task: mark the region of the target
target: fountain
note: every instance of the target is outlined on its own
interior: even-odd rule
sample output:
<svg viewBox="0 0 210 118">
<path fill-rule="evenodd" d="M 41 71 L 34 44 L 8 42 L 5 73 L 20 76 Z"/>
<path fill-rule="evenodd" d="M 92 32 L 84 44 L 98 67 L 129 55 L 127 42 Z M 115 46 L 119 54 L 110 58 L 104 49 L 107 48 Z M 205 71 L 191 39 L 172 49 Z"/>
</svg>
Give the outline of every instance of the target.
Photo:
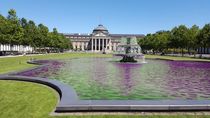
<svg viewBox="0 0 210 118">
<path fill-rule="evenodd" d="M 119 61 L 122 62 L 139 62 L 136 60 L 140 60 L 138 61 L 142 63 L 146 63 L 145 61 L 145 57 L 141 52 L 141 47 L 138 45 L 136 37 L 123 37 L 125 38 L 121 38 L 121 42 L 120 43 L 117 47 L 117 49 L 115 53 L 112 55 L 118 57 L 124 57 Z"/>
</svg>

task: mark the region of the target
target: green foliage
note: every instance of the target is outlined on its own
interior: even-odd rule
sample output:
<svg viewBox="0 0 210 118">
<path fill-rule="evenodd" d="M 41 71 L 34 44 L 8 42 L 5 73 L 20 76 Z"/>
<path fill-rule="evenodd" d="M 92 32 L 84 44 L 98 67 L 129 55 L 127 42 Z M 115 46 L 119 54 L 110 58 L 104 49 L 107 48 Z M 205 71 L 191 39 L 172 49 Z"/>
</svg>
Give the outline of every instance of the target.
<svg viewBox="0 0 210 118">
<path fill-rule="evenodd" d="M 162 52 L 168 47 L 169 39 L 170 34 L 169 33 L 168 31 L 162 31 L 158 32 L 154 34 L 149 34 L 143 38 L 138 40 L 140 41 L 138 42 L 141 47 L 142 47 L 143 51 L 150 50 L 154 51 L 152 52 L 154 53 L 159 51 Z"/>
<path fill-rule="evenodd" d="M 201 29 L 200 33 L 199 31 L 198 40 L 198 44 L 199 44 L 203 47 L 210 46 L 210 24 L 206 24 L 203 28 L 204 29 Z"/>
<path fill-rule="evenodd" d="M 53 32 L 49 32 L 49 28 L 42 24 L 39 24 L 37 27 L 36 24 L 31 20 L 27 21 L 27 19 L 23 18 L 19 19 L 16 14 L 16 10 L 12 9 L 8 11 L 8 15 L 6 19 L 4 16 L 0 15 L 0 44 L 8 44 L 12 46 L 15 45 L 29 45 L 35 48 L 45 52 L 48 52 L 52 50 L 56 50 L 56 52 L 59 52 L 72 47 L 71 44 L 70 40 L 65 38 L 66 37 L 62 34 L 58 33 L 57 29 L 55 29 L 54 27 Z"/>
<path fill-rule="evenodd" d="M 177 27 L 175 27 L 170 31 L 160 31 L 153 34 L 147 34 L 144 38 L 140 39 L 139 40 L 139 45 L 141 46 L 144 53 L 151 51 L 154 53 L 163 53 L 161 54 L 170 53 L 180 53 L 183 55 L 184 53 L 195 54 L 197 53 L 197 48 L 202 47 L 207 48 L 205 47 L 210 47 L 210 24 L 207 24 L 201 29 L 200 30 L 198 26 L 194 25 L 190 28 L 188 28 L 184 25 L 181 25 Z"/>
</svg>

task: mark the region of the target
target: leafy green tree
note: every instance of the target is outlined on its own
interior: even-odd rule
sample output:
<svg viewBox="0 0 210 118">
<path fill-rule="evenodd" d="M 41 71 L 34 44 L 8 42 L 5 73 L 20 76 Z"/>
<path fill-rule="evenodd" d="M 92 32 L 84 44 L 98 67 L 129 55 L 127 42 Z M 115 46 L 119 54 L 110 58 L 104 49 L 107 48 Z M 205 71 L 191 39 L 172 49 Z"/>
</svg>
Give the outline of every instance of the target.
<svg viewBox="0 0 210 118">
<path fill-rule="evenodd" d="M 29 43 L 29 45 L 35 48 L 36 48 L 36 43 L 35 43 L 38 36 L 38 29 L 35 23 L 33 22 L 35 21 L 30 20 L 29 21 L 25 29 L 26 30 L 25 33 L 27 34 L 25 34 L 28 39 Z"/>
<path fill-rule="evenodd" d="M 198 39 L 197 42 L 199 46 L 199 47 L 203 47 L 204 49 L 204 53 L 206 53 L 206 48 L 210 46 L 210 24 L 206 24 L 201 30 L 198 35 Z M 202 54 L 199 56 L 202 57 Z"/>
<path fill-rule="evenodd" d="M 7 19 L 14 22 L 18 22 L 18 18 L 16 14 L 16 11 L 14 9 L 10 9 L 8 12 L 8 14 Z"/>
<path fill-rule="evenodd" d="M 188 43 L 187 44 L 188 52 L 190 55 L 190 50 L 193 50 L 193 53 L 195 57 L 197 46 L 198 48 L 197 39 L 199 31 L 199 27 L 195 25 L 193 25 L 188 31 L 187 38 L 188 36 Z"/>
<path fill-rule="evenodd" d="M 157 50 L 163 54 L 165 53 L 164 50 L 166 50 L 168 47 L 169 42 L 169 38 L 170 34 L 169 31 L 159 31 L 161 32 L 157 32 L 156 34 L 156 38 L 157 42 L 156 40 L 157 46 Z"/>
<path fill-rule="evenodd" d="M 61 52 L 66 49 L 69 49 L 71 46 L 71 41 L 70 43 L 69 39 L 65 38 L 66 37 L 62 34 L 58 33 L 57 29 L 55 28 L 53 28 L 53 32 L 49 33 L 50 43 L 50 47 L 54 47 L 52 48 L 56 49 L 57 52 Z"/>
<path fill-rule="evenodd" d="M 184 52 L 183 51 L 185 47 L 186 49 L 188 42 L 188 36 L 187 38 L 188 28 L 184 25 L 180 25 L 178 28 L 176 27 L 172 29 L 171 34 L 170 41 L 170 45 L 174 48 L 180 48 L 182 52 L 181 51 L 183 57 Z"/>
<path fill-rule="evenodd" d="M 13 45 L 19 45 L 23 37 L 24 33 L 23 29 L 19 23 L 18 18 L 16 14 L 16 11 L 13 9 L 12 9 L 8 11 L 7 24 L 6 24 L 8 29 L 7 30 L 7 37 L 9 41 L 9 43 L 11 47 L 12 50 Z"/>
<path fill-rule="evenodd" d="M 29 29 L 30 31 L 29 27 L 30 28 L 26 19 L 24 18 L 23 17 L 20 21 L 20 23 L 22 27 L 24 30 L 23 29 L 24 34 L 22 39 L 20 43 L 22 43 L 20 44 L 25 46 L 30 44 L 30 39 L 31 41 L 30 34 Z"/>
<path fill-rule="evenodd" d="M 7 26 L 7 21 L 1 14 L 0 17 L 0 44 L 8 44 L 7 35 L 7 30 L 8 24 Z"/>
<path fill-rule="evenodd" d="M 38 31 L 39 31 L 42 43 L 41 45 L 40 43 L 41 47 L 48 47 L 49 45 L 49 40 L 48 35 L 49 31 L 48 27 L 44 26 L 43 24 L 39 24 L 38 27 Z"/>
<path fill-rule="evenodd" d="M 8 15 L 6 19 L 4 16 L 0 15 L 0 43 L 3 44 L 8 44 L 12 47 L 14 45 L 22 45 L 26 46 L 29 45 L 35 48 L 35 51 L 37 48 L 41 49 L 45 49 L 45 53 L 47 50 L 47 48 L 54 49 L 55 49 L 59 52 L 69 48 L 72 47 L 70 40 L 66 38 L 65 37 L 63 34 L 58 33 L 57 29 L 55 28 L 54 27 L 53 32 L 49 32 L 49 28 L 42 24 L 39 24 L 37 27 L 36 25 L 32 20 L 26 21 L 28 20 L 24 18 L 18 19 L 18 18 L 14 9 L 10 9 L 8 12 Z"/>
<path fill-rule="evenodd" d="M 49 36 L 48 38 L 49 29 L 45 26 L 43 24 L 39 24 L 37 28 L 37 29 L 32 30 L 35 31 L 35 37 L 33 37 L 33 44 L 36 50 L 38 46 L 39 49 L 39 52 L 44 51 L 41 49 L 44 49 L 46 53 L 46 47 L 49 47 Z"/>
<path fill-rule="evenodd" d="M 50 41 L 49 44 L 50 42 L 50 47 L 56 50 L 58 50 L 59 40 L 58 34 L 59 36 L 59 34 L 56 28 L 53 28 L 53 32 L 50 32 L 48 35 L 48 36 L 50 40 Z"/>
</svg>

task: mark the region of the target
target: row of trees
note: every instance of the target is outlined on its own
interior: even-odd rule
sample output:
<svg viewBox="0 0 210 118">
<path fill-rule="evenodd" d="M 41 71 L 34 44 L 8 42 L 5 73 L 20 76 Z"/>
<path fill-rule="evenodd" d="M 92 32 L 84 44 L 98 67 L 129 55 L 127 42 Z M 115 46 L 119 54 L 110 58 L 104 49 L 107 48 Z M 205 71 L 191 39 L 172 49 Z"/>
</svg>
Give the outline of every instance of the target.
<svg viewBox="0 0 210 118">
<path fill-rule="evenodd" d="M 198 48 L 203 47 L 205 52 L 206 51 L 205 48 L 206 48 L 210 47 L 210 24 L 206 24 L 202 29 L 199 29 L 199 27 L 195 25 L 190 28 L 188 28 L 184 25 L 181 25 L 177 27 L 175 27 L 170 31 L 160 31 L 153 34 L 147 34 L 143 39 L 139 39 L 139 44 L 142 48 L 144 52 L 151 51 L 154 53 L 158 53 L 158 52 L 163 54 L 168 53 L 173 53 L 178 52 L 182 54 L 182 57 L 184 53 L 195 54 L 197 53 Z M 203 53 L 208 53 L 206 52 Z"/>
<path fill-rule="evenodd" d="M 48 27 L 42 24 L 37 25 L 31 20 L 28 21 L 24 18 L 19 19 L 16 14 L 16 10 L 12 9 L 8 11 L 8 15 L 9 16 L 5 17 L 0 14 L 0 44 L 9 44 L 10 46 L 17 45 L 21 45 L 34 47 L 35 49 L 39 50 L 41 49 L 45 51 L 48 49 L 54 50 L 57 51 L 62 51 L 65 49 L 71 48 L 71 43 L 69 39 L 65 38 L 66 37 L 62 34 L 58 33 L 57 29 L 55 27 L 52 32 L 49 32 L 49 31 Z"/>
</svg>

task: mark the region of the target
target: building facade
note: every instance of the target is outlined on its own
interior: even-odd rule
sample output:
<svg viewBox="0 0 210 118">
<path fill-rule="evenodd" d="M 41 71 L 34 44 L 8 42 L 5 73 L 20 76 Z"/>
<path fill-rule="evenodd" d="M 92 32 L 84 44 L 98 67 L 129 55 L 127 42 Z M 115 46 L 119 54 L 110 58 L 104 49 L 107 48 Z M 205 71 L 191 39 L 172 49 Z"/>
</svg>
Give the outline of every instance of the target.
<svg viewBox="0 0 210 118">
<path fill-rule="evenodd" d="M 10 54 L 18 54 L 23 53 L 21 54 L 28 53 L 32 53 L 34 49 L 32 48 L 34 47 L 29 46 L 17 45 L 13 45 L 13 46 L 6 44 L 2 45 L 4 44 L 0 44 L 0 56 L 5 55 L 7 55 L 7 53 Z"/>
<path fill-rule="evenodd" d="M 95 28 L 93 30 L 91 34 L 81 34 L 77 33 L 73 34 L 64 34 L 65 36 L 71 40 L 72 44 L 74 50 L 84 51 L 99 52 L 108 52 L 108 53 L 116 51 L 118 44 L 119 44 L 122 37 L 129 37 L 133 36 L 137 38 L 142 38 L 145 36 L 141 34 L 110 34 L 106 27 L 100 24 Z"/>
</svg>

